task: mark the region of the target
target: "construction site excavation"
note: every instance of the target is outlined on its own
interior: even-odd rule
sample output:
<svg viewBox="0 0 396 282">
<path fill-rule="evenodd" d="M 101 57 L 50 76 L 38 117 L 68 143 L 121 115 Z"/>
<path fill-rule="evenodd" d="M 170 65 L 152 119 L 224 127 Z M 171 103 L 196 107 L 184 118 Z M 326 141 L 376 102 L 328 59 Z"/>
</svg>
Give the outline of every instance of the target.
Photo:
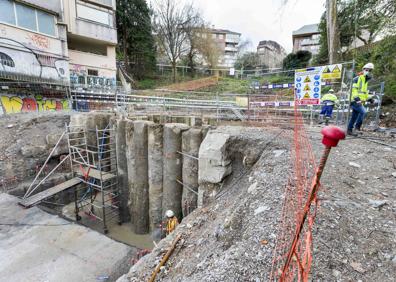
<svg viewBox="0 0 396 282">
<path fill-rule="evenodd" d="M 346 0 L 250 1 L 246 4 L 239 1 L 119 0 L 0 0 L 0 282 L 269 282 L 349 281 L 360 282 L 396 282 L 396 171 L 395 2 L 388 0 L 358 1 Z M 224 20 L 237 31 L 211 25 Z M 252 49 L 250 40 L 258 45 Z"/>
</svg>

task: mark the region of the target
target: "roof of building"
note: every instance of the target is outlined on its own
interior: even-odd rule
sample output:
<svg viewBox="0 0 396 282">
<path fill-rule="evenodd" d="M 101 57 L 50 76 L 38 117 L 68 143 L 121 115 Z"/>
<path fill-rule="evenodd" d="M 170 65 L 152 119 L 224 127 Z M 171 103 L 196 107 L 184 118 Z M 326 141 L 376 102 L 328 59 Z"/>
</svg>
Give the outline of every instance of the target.
<svg viewBox="0 0 396 282">
<path fill-rule="evenodd" d="M 233 34 L 241 35 L 241 33 L 236 32 L 224 29 L 216 29 L 212 28 L 208 30 L 213 33 L 218 33 Z"/>
<path fill-rule="evenodd" d="M 311 24 L 309 25 L 305 25 L 299 29 L 295 31 L 293 31 L 293 36 L 300 35 L 308 34 L 312 34 L 319 33 L 319 24 Z"/>
</svg>

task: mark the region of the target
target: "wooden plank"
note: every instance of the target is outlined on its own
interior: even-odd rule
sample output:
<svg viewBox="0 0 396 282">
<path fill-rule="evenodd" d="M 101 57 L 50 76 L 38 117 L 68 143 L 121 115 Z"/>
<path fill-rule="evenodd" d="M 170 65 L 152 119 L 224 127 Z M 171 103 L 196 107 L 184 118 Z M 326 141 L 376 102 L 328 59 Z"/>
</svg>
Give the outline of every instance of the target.
<svg viewBox="0 0 396 282">
<path fill-rule="evenodd" d="M 107 172 L 103 172 L 102 170 L 102 178 L 99 170 L 91 168 L 89 171 L 89 176 L 99 180 L 106 181 L 107 181 L 115 177 L 115 175 Z M 84 176 L 81 170 L 76 168 L 74 170 L 78 175 L 83 176 Z M 88 167 L 84 167 L 84 171 L 87 172 L 89 168 Z"/>
<path fill-rule="evenodd" d="M 74 178 L 41 192 L 20 201 L 19 204 L 27 208 L 31 207 L 52 196 L 56 194 L 72 187 L 82 182 L 79 178 Z"/>
</svg>

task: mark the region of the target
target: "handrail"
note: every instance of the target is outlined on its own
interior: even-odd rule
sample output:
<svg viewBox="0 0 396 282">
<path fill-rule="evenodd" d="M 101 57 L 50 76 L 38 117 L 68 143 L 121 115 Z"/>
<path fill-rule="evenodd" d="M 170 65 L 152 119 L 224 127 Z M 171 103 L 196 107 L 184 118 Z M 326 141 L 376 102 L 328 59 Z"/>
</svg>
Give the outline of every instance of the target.
<svg viewBox="0 0 396 282">
<path fill-rule="evenodd" d="M 23 197 L 24 200 L 30 192 L 30 190 L 40 175 L 47 164 L 49 160 L 52 156 L 53 152 L 54 153 L 60 142 L 66 133 L 66 131 L 64 131 L 54 147 L 50 153 L 50 154 L 47 158 L 45 162 L 42 166 L 40 170 L 36 176 Z"/>
</svg>

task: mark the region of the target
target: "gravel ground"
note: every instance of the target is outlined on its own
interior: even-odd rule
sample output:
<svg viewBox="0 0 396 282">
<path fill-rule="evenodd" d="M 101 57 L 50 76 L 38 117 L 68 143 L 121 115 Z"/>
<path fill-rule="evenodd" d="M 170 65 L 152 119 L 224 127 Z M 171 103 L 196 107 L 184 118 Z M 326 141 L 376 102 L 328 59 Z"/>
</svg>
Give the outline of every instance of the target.
<svg viewBox="0 0 396 282">
<path fill-rule="evenodd" d="M 396 150 L 385 146 L 362 139 L 349 138 L 343 142 L 332 152 L 323 176 L 322 181 L 324 188 L 320 194 L 321 204 L 315 225 L 314 238 L 314 262 L 312 268 L 312 277 L 314 281 L 395 281 L 396 273 L 396 162 Z M 396 139 L 366 132 L 365 136 L 396 146 Z M 318 158 L 320 154 L 320 135 L 312 133 L 312 141 Z"/>
</svg>

